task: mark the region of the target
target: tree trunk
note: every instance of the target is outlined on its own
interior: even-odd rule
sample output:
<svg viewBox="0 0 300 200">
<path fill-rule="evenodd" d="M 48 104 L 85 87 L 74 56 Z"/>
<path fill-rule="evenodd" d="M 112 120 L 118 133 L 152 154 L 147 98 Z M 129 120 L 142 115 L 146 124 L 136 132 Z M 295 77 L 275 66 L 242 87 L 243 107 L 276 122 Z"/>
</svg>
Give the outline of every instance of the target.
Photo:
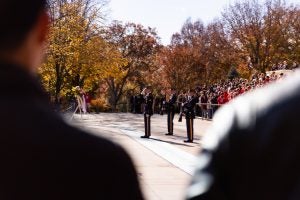
<svg viewBox="0 0 300 200">
<path fill-rule="evenodd" d="M 56 104 L 59 100 L 59 96 L 61 91 L 62 84 L 61 73 L 60 71 L 62 70 L 60 70 L 61 68 L 59 64 L 57 62 L 55 66 L 56 70 L 56 75 L 55 90 L 55 102 Z"/>
</svg>

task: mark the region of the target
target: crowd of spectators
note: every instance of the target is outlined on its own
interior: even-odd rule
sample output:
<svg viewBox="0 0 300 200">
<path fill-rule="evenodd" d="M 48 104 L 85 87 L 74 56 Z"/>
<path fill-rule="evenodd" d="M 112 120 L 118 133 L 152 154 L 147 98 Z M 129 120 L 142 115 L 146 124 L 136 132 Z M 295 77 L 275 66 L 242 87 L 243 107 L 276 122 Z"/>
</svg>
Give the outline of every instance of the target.
<svg viewBox="0 0 300 200">
<path fill-rule="evenodd" d="M 299 64 L 296 62 L 294 62 L 290 65 L 288 65 L 287 61 L 282 61 L 284 62 L 280 62 L 278 63 L 273 65 L 271 69 L 273 71 L 281 70 L 285 70 L 289 69 L 292 70 L 298 68 L 299 68 Z"/>
<path fill-rule="evenodd" d="M 245 93 L 264 86 L 272 82 L 278 81 L 284 77 L 284 73 L 278 74 L 274 72 L 269 75 L 263 73 L 253 76 L 250 80 L 241 78 L 236 78 L 231 80 L 221 81 L 217 83 L 207 86 L 196 88 L 197 93 L 199 97 L 199 105 L 198 103 L 199 108 L 195 108 L 198 109 L 201 111 L 197 111 L 198 115 L 203 118 L 211 119 L 216 110 L 222 105 L 227 103 L 233 99 Z M 180 95 L 184 95 L 183 93 Z"/>
<path fill-rule="evenodd" d="M 255 89 L 260 88 L 272 82 L 279 81 L 286 75 L 282 73 L 278 74 L 275 72 L 269 74 L 263 73 L 253 75 L 251 79 L 235 78 L 230 80 L 226 80 L 220 81 L 210 85 L 204 85 L 196 87 L 197 98 L 199 98 L 199 102 L 196 107 L 195 110 L 197 116 L 203 119 L 212 119 L 213 115 L 220 106 L 227 103 L 238 96 Z M 154 113 L 163 114 L 165 110 L 164 106 L 164 102 L 167 98 L 167 95 L 163 89 L 160 93 L 155 96 L 154 104 L 153 107 Z M 132 96 L 130 102 L 131 106 L 131 112 L 136 113 L 142 113 L 143 96 L 139 94 L 135 96 Z M 185 101 L 187 96 L 186 91 L 178 91 L 177 110 L 179 114 L 182 105 Z"/>
</svg>

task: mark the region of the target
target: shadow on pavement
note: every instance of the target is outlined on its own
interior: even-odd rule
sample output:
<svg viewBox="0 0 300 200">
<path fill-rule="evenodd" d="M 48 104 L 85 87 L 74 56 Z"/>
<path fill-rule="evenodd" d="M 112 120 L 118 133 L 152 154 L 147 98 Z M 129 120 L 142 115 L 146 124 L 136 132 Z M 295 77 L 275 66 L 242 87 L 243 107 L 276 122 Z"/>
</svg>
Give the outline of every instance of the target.
<svg viewBox="0 0 300 200">
<path fill-rule="evenodd" d="M 174 142 L 170 141 L 167 141 L 159 139 L 149 138 L 152 140 L 153 140 L 157 141 L 171 144 L 176 145 L 190 147 L 195 147 L 190 145 L 179 143 Z M 200 144 L 198 143 L 194 143 L 196 142 L 192 143 L 193 144 Z"/>
<path fill-rule="evenodd" d="M 178 138 L 183 139 L 183 140 L 187 138 L 186 136 L 174 135 L 170 136 L 167 136 L 170 138 L 175 137 L 173 138 Z M 194 137 L 194 140 L 200 141 L 201 139 L 201 137 L 200 139 L 198 135 L 197 137 Z M 197 144 L 196 142 L 195 144 Z"/>
</svg>

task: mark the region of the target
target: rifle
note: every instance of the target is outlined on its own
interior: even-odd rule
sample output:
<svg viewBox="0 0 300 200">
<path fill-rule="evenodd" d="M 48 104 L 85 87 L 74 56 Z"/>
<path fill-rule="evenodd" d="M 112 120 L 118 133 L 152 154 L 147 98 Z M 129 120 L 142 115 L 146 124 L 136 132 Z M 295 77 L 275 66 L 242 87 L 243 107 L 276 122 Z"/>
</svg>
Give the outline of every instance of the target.
<svg viewBox="0 0 300 200">
<path fill-rule="evenodd" d="M 179 117 L 178 122 L 182 122 L 182 119 L 184 115 L 185 114 L 181 111 L 179 114 Z"/>
<path fill-rule="evenodd" d="M 179 117 L 178 122 L 182 122 L 182 119 L 185 114 L 184 111 L 184 109 L 186 105 L 186 103 L 182 103 L 181 110 L 179 114 Z"/>
</svg>

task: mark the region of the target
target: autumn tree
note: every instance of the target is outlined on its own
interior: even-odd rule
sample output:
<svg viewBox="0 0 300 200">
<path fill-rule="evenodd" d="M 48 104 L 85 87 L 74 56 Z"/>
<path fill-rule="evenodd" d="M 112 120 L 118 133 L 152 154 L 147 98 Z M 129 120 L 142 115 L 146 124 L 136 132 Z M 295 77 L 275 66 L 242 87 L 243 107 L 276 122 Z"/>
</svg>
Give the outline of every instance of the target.
<svg viewBox="0 0 300 200">
<path fill-rule="evenodd" d="M 212 23 L 205 27 L 203 23 L 199 21 L 192 22 L 189 18 L 183 26 L 181 32 L 173 35 L 171 45 L 165 48 L 162 52 L 160 56 L 163 77 L 167 80 L 169 86 L 175 87 L 179 90 L 186 89 L 198 85 L 211 83 L 215 79 L 223 77 L 227 75 L 230 68 L 234 61 L 231 50 L 232 49 L 230 43 L 227 38 L 221 23 L 217 22 Z"/>
<path fill-rule="evenodd" d="M 300 19 L 299 21 L 300 15 L 300 8 L 296 6 L 290 6 L 288 10 L 287 9 L 288 20 L 288 24 L 290 25 L 288 29 L 288 47 L 289 60 L 292 61 L 300 63 Z"/>
<path fill-rule="evenodd" d="M 233 44 L 235 49 L 238 49 L 246 61 L 248 56 L 250 58 L 249 62 L 257 69 L 264 69 L 263 62 L 264 56 L 261 55 L 265 52 L 262 51 L 264 41 L 263 32 L 263 20 L 264 14 L 262 5 L 256 0 L 250 0 L 252 1 L 237 2 L 229 7 L 223 14 L 223 21 L 226 26 L 227 33 L 232 39 Z"/>
<path fill-rule="evenodd" d="M 227 34 L 231 39 L 235 49 L 248 65 L 259 71 L 263 72 L 269 69 L 271 64 L 275 64 L 281 60 L 289 59 L 298 46 L 296 37 L 297 31 L 292 26 L 298 24 L 295 19 L 299 17 L 299 8 L 295 6 L 288 6 L 283 2 L 279 0 L 272 0 L 266 1 L 263 5 L 256 0 L 250 0 L 243 2 L 237 2 L 224 11 L 222 20 L 226 28 Z"/>
<path fill-rule="evenodd" d="M 204 54 L 205 48 L 204 50 L 205 43 L 203 39 L 205 36 L 205 31 L 203 23 L 199 21 L 192 23 L 190 19 L 188 19 L 183 26 L 180 33 L 175 33 L 172 37 L 171 44 L 162 51 L 160 61 L 161 61 L 162 73 L 167 81 L 169 86 L 170 87 L 174 87 L 180 90 L 184 89 L 192 85 L 195 85 L 204 80 L 205 80 L 205 64 L 202 58 Z"/>
<path fill-rule="evenodd" d="M 188 61 L 190 60 L 190 53 L 188 48 L 176 46 L 177 47 L 172 47 L 166 48 L 161 52 L 160 57 L 161 68 L 160 73 L 156 74 L 156 79 L 157 81 L 158 79 L 161 84 L 164 80 L 165 81 L 163 85 L 166 87 L 173 87 L 177 89 L 177 90 L 181 90 L 185 88 L 187 85 L 187 83 L 195 82 L 194 81 L 190 73 L 188 73 L 189 65 Z"/>
<path fill-rule="evenodd" d="M 122 60 L 122 62 L 117 62 L 109 68 L 106 69 L 103 74 L 103 78 L 108 86 L 109 90 L 109 101 L 114 111 L 116 109 L 117 105 L 125 91 L 126 87 L 129 83 L 140 86 L 145 85 L 145 77 L 150 73 L 154 63 L 154 57 L 160 46 L 158 42 L 158 38 L 154 29 L 150 28 L 146 28 L 139 24 L 129 23 L 124 24 L 115 20 L 104 32 L 104 37 L 110 46 L 112 47 L 111 50 L 115 52 L 115 60 Z M 113 73 L 109 72 L 113 71 Z"/>
<path fill-rule="evenodd" d="M 167 85 L 171 85 L 180 88 L 212 83 L 217 80 L 226 78 L 231 69 L 237 69 L 242 76 L 250 76 L 252 69 L 263 72 L 270 69 L 272 65 L 285 60 L 290 62 L 294 61 L 299 63 L 299 7 L 292 5 L 287 6 L 285 3 L 279 0 L 269 0 L 262 4 L 256 0 L 248 0 L 241 2 L 236 2 L 223 11 L 222 18 L 214 21 L 206 26 L 198 20 L 193 23 L 189 18 L 183 26 L 180 32 L 173 35 L 171 45 L 165 47 L 160 56 L 161 72 L 167 81 Z"/>
<path fill-rule="evenodd" d="M 212 83 L 216 80 L 224 79 L 228 73 L 230 69 L 234 66 L 238 66 L 241 60 L 239 53 L 233 46 L 234 46 L 231 38 L 226 35 L 225 29 L 223 24 L 219 21 L 215 21 L 207 25 L 205 35 L 206 33 L 206 45 L 204 57 L 206 70 L 206 75 L 208 83 Z"/>
<path fill-rule="evenodd" d="M 85 81 L 89 79 L 94 80 L 101 64 L 100 56 L 99 55 L 105 43 L 103 39 L 99 35 L 99 21 L 103 16 L 101 11 L 105 1 L 102 1 L 102 5 L 91 0 L 49 0 L 49 14 L 51 19 L 51 23 L 49 39 L 49 48 L 47 54 L 47 60 L 41 69 L 41 73 L 45 87 L 55 98 L 57 102 L 59 96 L 71 90 L 72 86 L 84 86 Z"/>
</svg>

